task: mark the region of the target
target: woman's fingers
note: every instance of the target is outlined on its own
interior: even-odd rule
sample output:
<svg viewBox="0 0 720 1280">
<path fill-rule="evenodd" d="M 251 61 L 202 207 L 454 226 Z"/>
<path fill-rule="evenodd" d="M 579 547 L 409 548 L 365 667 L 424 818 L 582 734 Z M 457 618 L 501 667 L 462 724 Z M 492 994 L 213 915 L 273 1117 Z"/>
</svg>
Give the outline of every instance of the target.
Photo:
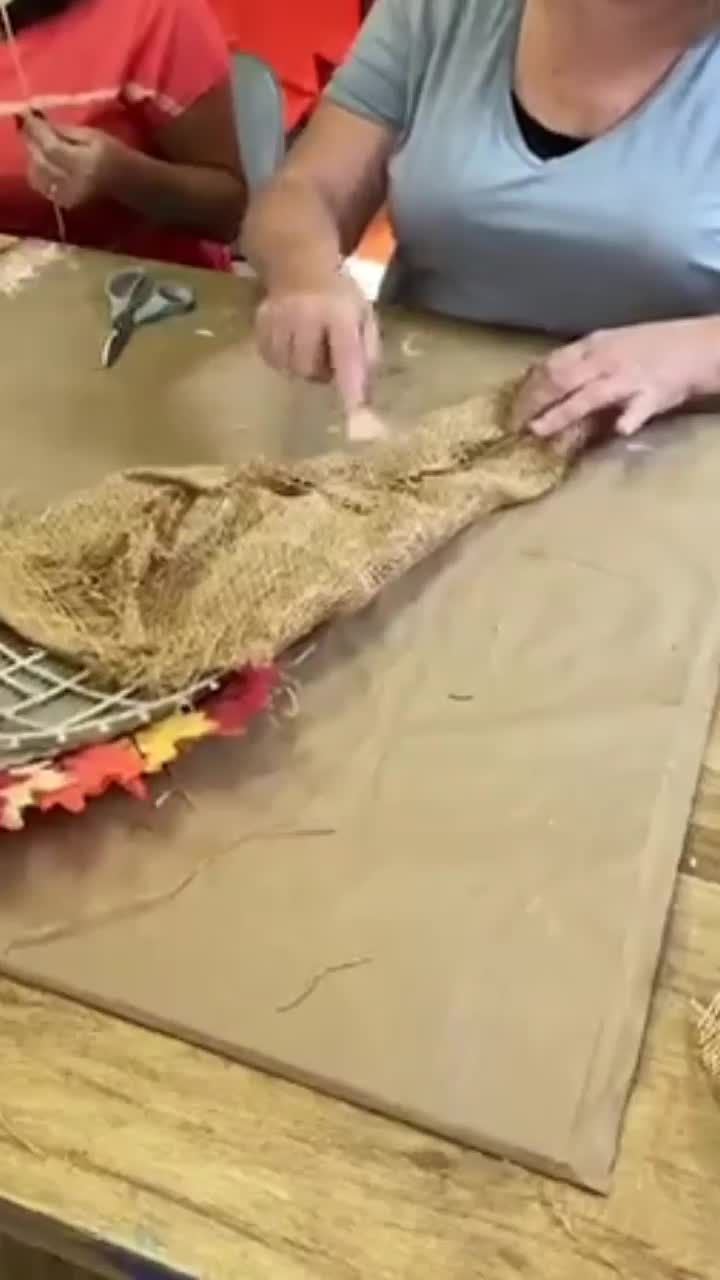
<svg viewBox="0 0 720 1280">
<path fill-rule="evenodd" d="M 379 324 L 374 307 L 369 306 L 365 318 L 363 326 L 363 341 L 368 367 L 371 373 L 380 363 L 382 354 L 382 343 Z"/>
<path fill-rule="evenodd" d="M 272 368 L 281 373 L 291 373 L 291 358 L 292 332 L 288 319 L 271 303 L 264 303 L 258 312 L 257 327 L 258 344 L 262 357 Z"/>
<path fill-rule="evenodd" d="M 71 164 L 69 153 L 72 151 L 72 145 L 65 141 L 49 122 L 43 117 L 34 113 L 30 113 L 24 117 L 23 134 L 32 153 L 43 157 L 48 164 L 63 173 L 67 172 Z"/>
<path fill-rule="evenodd" d="M 369 385 L 369 370 L 366 350 L 362 328 L 358 325 L 356 316 L 341 316 L 331 326 L 328 333 L 328 341 L 331 367 L 342 403 L 347 417 L 367 401 Z"/>
<path fill-rule="evenodd" d="M 76 185 L 73 166 L 67 154 L 73 149 L 71 144 L 63 140 L 45 118 L 36 113 L 31 112 L 23 118 L 23 135 L 27 145 L 29 161 L 28 177 L 31 187 L 47 199 L 66 208 L 72 207 L 77 199 Z"/>
<path fill-rule="evenodd" d="M 602 411 L 625 403 L 628 397 L 629 389 L 623 380 L 601 375 L 567 396 L 564 400 L 544 412 L 530 421 L 529 425 L 532 432 L 541 437 L 551 436 L 584 422 L 589 418 Z"/>
<path fill-rule="evenodd" d="M 55 131 L 45 117 L 36 111 L 29 111 L 21 117 L 18 117 L 18 124 L 22 118 L 22 132 L 29 144 L 49 153 L 57 138 Z"/>
<path fill-rule="evenodd" d="M 45 197 L 53 199 L 59 194 L 65 181 L 65 174 L 50 161 L 43 152 L 33 146 L 29 148 L 29 180 L 32 187 Z"/>
<path fill-rule="evenodd" d="M 558 349 L 537 363 L 528 374 L 517 395 L 514 412 L 514 420 L 519 427 L 527 427 L 592 382 L 611 375 L 611 369 L 607 367 L 598 352 L 597 340 L 595 336 Z"/>
<path fill-rule="evenodd" d="M 329 361 L 329 354 L 325 328 L 322 323 L 318 323 L 315 317 L 309 317 L 304 323 L 300 321 L 292 327 L 290 343 L 288 372 L 308 381 L 329 381 L 332 372 Z"/>
<path fill-rule="evenodd" d="M 57 140 L 66 147 L 87 147 L 92 145 L 97 135 L 95 130 L 84 127 L 69 126 L 63 125 L 61 130 L 55 130 Z"/>
<path fill-rule="evenodd" d="M 380 336 L 374 312 L 354 283 L 339 275 L 332 277 L 317 290 L 292 291 L 269 297 L 260 307 L 257 319 L 257 336 L 261 355 L 276 370 L 311 380 L 334 378 L 347 415 L 366 402 L 371 372 L 380 355 Z"/>
<path fill-rule="evenodd" d="M 615 428 L 618 434 L 627 437 L 634 435 L 651 421 L 659 411 L 660 407 L 656 396 L 649 392 L 639 393 L 632 398 L 618 418 Z"/>
<path fill-rule="evenodd" d="M 520 388 L 513 404 L 512 419 L 515 430 L 529 429 L 539 436 L 550 436 L 601 417 L 621 436 L 630 436 L 661 415 L 704 393 L 707 387 L 713 395 L 717 386 L 717 373 L 710 354 L 714 349 L 704 322 L 696 319 L 673 322 L 667 321 L 595 332 L 582 340 L 554 352 L 535 367 Z"/>
</svg>

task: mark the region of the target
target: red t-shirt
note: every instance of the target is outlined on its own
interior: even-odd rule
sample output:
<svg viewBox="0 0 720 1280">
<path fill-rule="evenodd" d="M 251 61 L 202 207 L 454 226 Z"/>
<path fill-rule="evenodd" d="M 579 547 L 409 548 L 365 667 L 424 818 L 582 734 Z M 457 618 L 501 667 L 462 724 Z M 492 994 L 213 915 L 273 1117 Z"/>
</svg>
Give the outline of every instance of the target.
<svg viewBox="0 0 720 1280">
<path fill-rule="evenodd" d="M 362 0 L 211 0 L 229 42 L 234 50 L 253 54 L 263 59 L 273 67 L 283 84 L 287 104 L 286 123 L 291 129 L 315 104 L 329 72 L 343 61 L 360 25 L 362 13 Z"/>
<path fill-rule="evenodd" d="M 64 14 L 21 31 L 17 36 L 18 52 L 34 106 L 44 111 L 51 123 L 99 128 L 141 151 L 152 155 L 154 130 L 172 117 L 180 115 L 228 76 L 229 61 L 225 40 L 206 0 L 78 0 Z M 227 248 L 174 229 L 155 226 L 138 214 L 113 202 L 98 202 L 66 212 L 67 237 L 72 243 L 118 251 L 136 256 L 227 269 L 230 260 Z M 26 149 L 13 118 L 27 109 L 10 47 L 0 44 L 0 231 L 49 239 L 58 235 L 52 206 L 28 186 Z"/>
</svg>

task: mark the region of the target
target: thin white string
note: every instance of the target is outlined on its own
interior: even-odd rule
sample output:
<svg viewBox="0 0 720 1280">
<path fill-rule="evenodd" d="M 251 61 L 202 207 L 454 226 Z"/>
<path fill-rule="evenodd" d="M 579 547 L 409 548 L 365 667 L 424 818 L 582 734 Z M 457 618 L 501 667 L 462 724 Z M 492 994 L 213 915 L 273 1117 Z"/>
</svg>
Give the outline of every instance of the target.
<svg viewBox="0 0 720 1280">
<path fill-rule="evenodd" d="M 7 4 L 3 2 L 0 7 L 2 14 L 2 22 L 5 36 L 22 96 L 30 107 L 32 97 L 28 80 L 25 73 Z"/>
<path fill-rule="evenodd" d="M 0 10 L 2 17 L 2 25 L 18 83 L 22 98 L 26 100 L 28 109 L 32 108 L 32 94 L 28 78 L 26 74 L 20 52 L 19 46 L 11 19 L 7 2 L 0 1 Z M 62 244 L 67 244 L 66 226 L 63 213 L 56 201 L 51 200 L 59 238 Z"/>
</svg>

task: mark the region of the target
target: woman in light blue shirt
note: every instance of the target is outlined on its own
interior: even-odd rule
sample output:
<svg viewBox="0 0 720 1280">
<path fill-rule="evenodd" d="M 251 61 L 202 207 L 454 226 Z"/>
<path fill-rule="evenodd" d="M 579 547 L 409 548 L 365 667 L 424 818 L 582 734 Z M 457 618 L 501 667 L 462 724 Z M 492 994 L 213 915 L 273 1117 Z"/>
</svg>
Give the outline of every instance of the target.
<svg viewBox="0 0 720 1280">
<path fill-rule="evenodd" d="M 261 350 L 274 367 L 308 378 L 335 377 L 348 410 L 363 402 L 380 343 L 371 307 L 337 267 L 387 198 L 399 246 L 387 286 L 403 303 L 482 323 L 537 329 L 562 337 L 563 345 L 534 371 L 523 400 L 524 420 L 539 434 L 553 434 L 599 410 L 613 410 L 618 431 L 629 435 L 660 414 L 700 395 L 720 393 L 720 5 L 710 0 L 377 0 L 355 49 L 329 88 L 325 102 L 276 180 L 255 202 L 246 225 L 245 246 L 267 289 L 257 322 Z"/>
</svg>

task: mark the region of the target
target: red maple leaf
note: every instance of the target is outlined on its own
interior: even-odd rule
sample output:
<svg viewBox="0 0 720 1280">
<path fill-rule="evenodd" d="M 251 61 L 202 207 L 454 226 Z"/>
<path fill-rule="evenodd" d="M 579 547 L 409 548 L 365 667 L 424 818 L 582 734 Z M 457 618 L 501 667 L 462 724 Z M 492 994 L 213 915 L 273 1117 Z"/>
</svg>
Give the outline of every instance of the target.
<svg viewBox="0 0 720 1280">
<path fill-rule="evenodd" d="M 144 764 L 141 755 L 129 740 L 123 738 L 117 742 L 90 747 L 63 759 L 62 768 L 70 780 L 66 786 L 39 799 L 39 807 L 44 811 L 60 808 L 72 813 L 80 813 L 85 809 L 87 800 L 103 795 L 110 787 L 117 785 L 140 799 L 147 798 L 147 787 L 142 779 Z"/>
<path fill-rule="evenodd" d="M 218 694 L 214 695 L 201 705 L 201 709 L 218 730 L 218 736 L 240 736 L 245 732 L 249 723 L 271 705 L 273 695 L 280 682 L 280 670 L 274 666 L 250 669 L 231 678 Z"/>
</svg>

